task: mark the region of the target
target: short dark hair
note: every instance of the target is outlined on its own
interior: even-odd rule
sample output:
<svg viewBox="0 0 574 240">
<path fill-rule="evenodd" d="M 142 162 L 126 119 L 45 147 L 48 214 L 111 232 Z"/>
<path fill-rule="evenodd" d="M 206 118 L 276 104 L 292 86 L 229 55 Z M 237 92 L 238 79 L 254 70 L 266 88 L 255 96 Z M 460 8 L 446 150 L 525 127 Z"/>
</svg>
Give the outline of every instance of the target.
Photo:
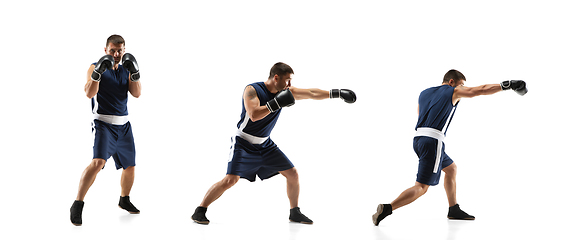
<svg viewBox="0 0 574 240">
<path fill-rule="evenodd" d="M 124 38 L 119 35 L 113 34 L 115 35 L 112 35 L 108 38 L 106 43 L 106 47 L 109 46 L 110 43 L 117 44 L 124 44 L 125 46 L 125 42 Z"/>
<path fill-rule="evenodd" d="M 459 71 L 454 69 L 451 69 L 445 74 L 443 79 L 443 83 L 448 83 L 450 79 L 452 79 L 456 82 L 460 81 L 461 80 L 466 80 L 465 76 Z"/>
<path fill-rule="evenodd" d="M 274 64 L 270 71 L 269 79 L 273 78 L 275 75 L 282 76 L 286 74 L 294 74 L 294 72 L 292 68 L 288 65 L 282 62 L 278 62 Z"/>
</svg>

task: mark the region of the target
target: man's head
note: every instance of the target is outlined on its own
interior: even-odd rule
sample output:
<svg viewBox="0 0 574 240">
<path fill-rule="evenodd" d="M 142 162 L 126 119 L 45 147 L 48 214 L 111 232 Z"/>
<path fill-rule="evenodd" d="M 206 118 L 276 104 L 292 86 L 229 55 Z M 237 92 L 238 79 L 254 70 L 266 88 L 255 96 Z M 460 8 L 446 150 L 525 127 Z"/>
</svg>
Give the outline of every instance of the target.
<svg viewBox="0 0 574 240">
<path fill-rule="evenodd" d="M 459 86 L 464 85 L 464 84 L 466 80 L 465 76 L 459 71 L 454 69 L 452 69 L 448 71 L 444 76 L 442 84 L 451 85 L 449 86 L 455 87 Z"/>
<path fill-rule="evenodd" d="M 105 54 L 113 56 L 116 65 L 119 64 L 125 51 L 125 40 L 119 35 L 112 35 L 107 39 L 106 43 Z"/>
<path fill-rule="evenodd" d="M 281 91 L 291 86 L 291 82 L 292 76 L 294 73 L 293 69 L 288 65 L 284 63 L 280 62 L 274 64 L 270 71 L 270 74 L 268 80 L 273 80 L 275 86 L 275 90 L 277 91 Z"/>
</svg>

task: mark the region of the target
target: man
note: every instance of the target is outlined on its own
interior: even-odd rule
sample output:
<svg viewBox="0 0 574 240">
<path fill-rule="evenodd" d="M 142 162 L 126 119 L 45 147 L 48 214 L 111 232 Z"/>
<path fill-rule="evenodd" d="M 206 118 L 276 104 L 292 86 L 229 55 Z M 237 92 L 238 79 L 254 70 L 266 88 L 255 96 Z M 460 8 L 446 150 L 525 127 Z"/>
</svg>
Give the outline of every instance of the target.
<svg viewBox="0 0 574 240">
<path fill-rule="evenodd" d="M 241 177 L 254 182 L 257 175 L 262 180 L 270 178 L 280 173 L 287 179 L 287 193 L 290 203 L 290 221 L 307 224 L 313 224 L 312 220 L 302 214 L 298 206 L 299 187 L 298 174 L 292 163 L 269 137 L 283 107 L 292 106 L 296 100 L 309 99 L 320 100 L 330 98 L 340 98 L 349 103 L 355 102 L 356 96 L 351 90 L 341 89 L 334 89 L 330 91 L 315 89 L 303 89 L 291 87 L 293 70 L 289 65 L 279 62 L 272 67 L 267 81 L 250 84 L 243 91 L 243 105 L 241 118 L 237 125 L 238 129 L 236 135 L 232 139 L 230 158 L 228 163 L 227 174 L 222 180 L 214 184 L 207 192 L 202 202 L 196 209 L 192 217 L 195 222 L 201 224 L 210 224 L 205 215 L 208 206 L 221 196 L 225 191 L 235 185 Z"/>
<path fill-rule="evenodd" d="M 419 158 L 419 164 L 416 185 L 404 191 L 390 204 L 379 204 L 376 212 L 372 217 L 373 223 L 378 226 L 380 221 L 397 209 L 411 203 L 427 192 L 429 186 L 436 186 L 440 181 L 441 169 L 445 174 L 445 181 L 444 185 L 449 203 L 449 211 L 447 216 L 449 219 L 472 220 L 476 218 L 461 210 L 456 199 L 456 182 L 457 166 L 449 156 L 444 152 L 445 148 L 443 142 L 447 129 L 461 98 L 471 98 L 476 96 L 493 94 L 505 90 L 511 89 L 522 95 L 527 94 L 526 82 L 519 80 L 504 81 L 500 84 L 489 84 L 476 87 L 465 87 L 466 77 L 458 70 L 450 70 L 445 75 L 441 86 L 428 88 L 420 93 L 419 100 L 418 119 L 415 136 L 413 142 L 413 147 Z"/>
<path fill-rule="evenodd" d="M 87 82 L 84 89 L 87 97 L 91 99 L 94 118 L 92 125 L 92 131 L 94 135 L 93 159 L 81 176 L 77 197 L 70 210 L 72 223 L 77 226 L 82 226 L 82 212 L 84 204 L 84 198 L 88 190 L 93 183 L 98 173 L 104 166 L 109 157 L 113 156 L 117 169 L 123 168 L 121 179 L 121 191 L 119 207 L 133 214 L 141 212 L 130 202 L 129 195 L 134 181 L 135 165 L 135 146 L 131 126 L 128 120 L 128 112 L 127 108 L 128 92 L 137 99 L 141 94 L 141 84 L 139 80 L 139 67 L 133 55 L 125 52 L 125 41 L 120 35 L 112 35 L 107 40 L 105 50 L 106 55 L 89 67 L 87 75 Z"/>
</svg>

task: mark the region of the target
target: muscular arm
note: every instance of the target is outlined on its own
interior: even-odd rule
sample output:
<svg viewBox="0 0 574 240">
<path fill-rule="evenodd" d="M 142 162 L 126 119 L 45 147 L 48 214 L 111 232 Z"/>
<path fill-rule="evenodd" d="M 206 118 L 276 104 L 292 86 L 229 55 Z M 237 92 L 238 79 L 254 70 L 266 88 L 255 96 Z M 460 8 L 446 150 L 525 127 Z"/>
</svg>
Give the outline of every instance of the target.
<svg viewBox="0 0 574 240">
<path fill-rule="evenodd" d="M 297 100 L 310 99 L 317 100 L 328 99 L 329 97 L 329 91 L 319 89 L 315 88 L 307 89 L 303 89 L 292 87 L 288 88 L 290 89 L 296 101 Z"/>
<path fill-rule="evenodd" d="M 256 91 L 253 86 L 250 85 L 245 88 L 243 95 L 244 107 L 245 105 L 246 112 L 251 120 L 252 121 L 254 122 L 262 119 L 270 113 L 270 112 L 266 105 L 260 106 L 260 101 L 257 95 Z"/>
<path fill-rule="evenodd" d="M 129 83 L 128 89 L 132 96 L 138 99 L 141 94 L 141 83 L 140 81 L 134 82 L 130 80 Z M 131 75 L 130 73 L 130 78 L 128 79 L 131 79 Z"/>
<path fill-rule="evenodd" d="M 95 68 L 95 65 L 91 65 L 88 70 L 87 75 L 87 82 L 84 89 L 87 97 L 91 99 L 92 98 L 96 95 L 99 90 L 99 82 L 94 81 L 91 79 L 91 75 Z"/>
<path fill-rule="evenodd" d="M 453 104 L 455 104 L 462 98 L 470 98 L 482 95 L 489 95 L 502 91 L 500 84 L 485 84 L 487 85 L 483 85 L 475 87 L 471 87 L 459 86 L 454 89 L 453 95 L 452 100 L 453 98 Z"/>
</svg>

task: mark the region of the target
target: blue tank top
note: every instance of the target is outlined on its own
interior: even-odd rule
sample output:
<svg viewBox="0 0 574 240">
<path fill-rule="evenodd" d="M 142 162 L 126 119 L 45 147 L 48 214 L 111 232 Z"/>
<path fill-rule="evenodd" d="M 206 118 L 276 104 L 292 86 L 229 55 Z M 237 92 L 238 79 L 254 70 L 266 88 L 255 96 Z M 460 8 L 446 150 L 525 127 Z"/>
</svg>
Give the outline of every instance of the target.
<svg viewBox="0 0 574 240">
<path fill-rule="evenodd" d="M 127 104 L 128 98 L 129 75 L 129 71 L 120 64 L 117 70 L 107 70 L 102 74 L 98 92 L 91 100 L 92 106 L 92 112 L 95 114 L 99 114 L 121 116 L 128 116 Z"/>
<path fill-rule="evenodd" d="M 442 86 L 433 87 L 423 90 L 419 97 L 419 114 L 416 129 L 420 127 L 424 127 L 436 129 L 443 132 L 445 134 L 458 104 L 454 105 L 452 103 L 452 99 L 454 88 L 448 85 L 440 85 Z"/>
<path fill-rule="evenodd" d="M 238 129 L 248 134 L 258 137 L 268 137 L 275 125 L 282 109 L 271 113 L 262 119 L 255 122 L 251 121 L 247 113 L 245 108 L 244 101 L 242 101 L 242 109 L 241 118 L 237 125 Z M 248 84 L 254 88 L 260 101 L 260 106 L 264 106 L 270 100 L 274 98 L 276 94 L 271 93 L 267 88 L 263 82 Z"/>
</svg>

